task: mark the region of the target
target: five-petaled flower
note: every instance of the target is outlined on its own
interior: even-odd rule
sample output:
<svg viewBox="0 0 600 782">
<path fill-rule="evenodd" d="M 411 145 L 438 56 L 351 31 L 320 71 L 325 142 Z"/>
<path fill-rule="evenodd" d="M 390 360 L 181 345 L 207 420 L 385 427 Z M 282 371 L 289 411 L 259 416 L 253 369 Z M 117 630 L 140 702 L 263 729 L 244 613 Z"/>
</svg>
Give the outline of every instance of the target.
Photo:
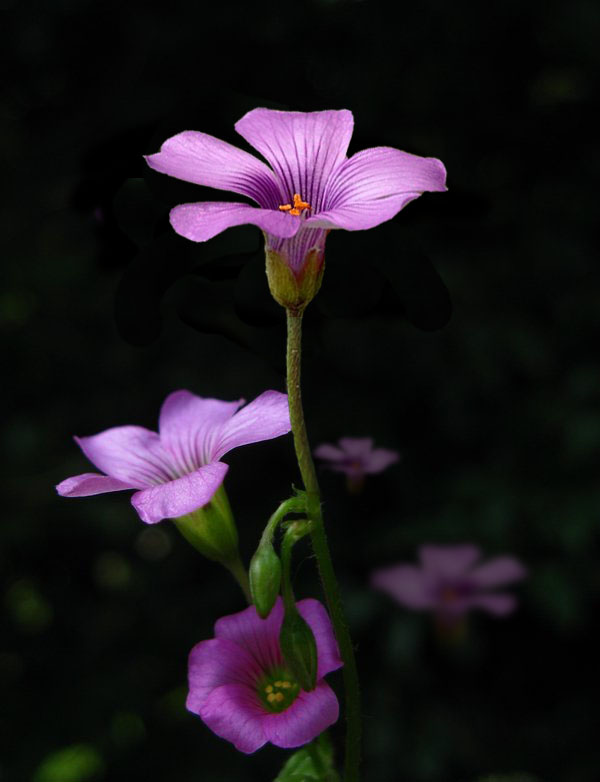
<svg viewBox="0 0 600 782">
<path fill-rule="evenodd" d="M 74 438 L 88 459 L 105 474 L 87 473 L 66 479 L 56 487 L 61 496 L 78 497 L 128 489 L 137 489 L 131 500 L 141 519 L 149 524 L 167 518 L 178 518 L 208 504 L 224 479 L 229 466 L 219 460 L 229 451 L 239 446 L 271 439 L 288 433 L 291 429 L 286 395 L 273 390 L 267 391 L 238 411 L 244 400 L 229 402 L 197 396 L 184 389 L 169 395 L 162 405 L 159 420 L 159 433 L 137 426 L 114 427 L 93 436 Z"/>
<path fill-rule="evenodd" d="M 242 117 L 235 125 L 236 131 L 265 158 L 269 166 L 252 155 L 210 135 L 195 131 L 184 131 L 166 140 L 158 153 L 147 156 L 145 161 L 155 170 L 186 181 L 246 196 L 258 204 L 258 208 L 246 203 L 204 202 L 178 205 L 170 213 L 171 224 L 177 233 L 193 241 L 206 241 L 229 227 L 244 224 L 255 224 L 265 233 L 267 255 L 275 252 L 300 279 L 307 259 L 312 258 L 316 273 L 322 265 L 326 235 L 330 229 L 361 230 L 371 228 L 394 217 L 403 207 L 426 191 L 445 191 L 446 171 L 438 159 L 421 157 L 389 147 L 376 147 L 360 151 L 348 158 L 346 154 L 353 130 L 353 115 L 348 109 L 301 113 L 256 108 Z"/>
<path fill-rule="evenodd" d="M 283 748 L 292 748 L 308 743 L 337 720 L 339 712 L 337 697 L 322 677 L 342 666 L 330 620 L 324 607 L 314 599 L 300 600 L 297 604 L 298 611 L 312 629 L 316 641 L 318 660 L 316 688 L 309 692 L 302 690 L 284 664 L 278 640 L 284 614 L 283 601 L 279 597 L 267 620 L 260 619 L 253 606 L 233 615 L 223 617 L 215 623 L 215 639 L 200 642 L 192 649 L 189 659 L 189 691 L 186 707 L 198 715 L 219 736 L 231 742 L 243 753 L 252 753 L 268 742 Z"/>
<path fill-rule="evenodd" d="M 338 445 L 326 444 L 320 444 L 314 451 L 314 456 L 327 463 L 326 466 L 335 471 L 345 473 L 347 477 L 349 488 L 354 489 L 360 488 L 367 474 L 378 474 L 399 460 L 400 454 L 394 450 L 383 448 L 373 448 L 373 438 L 354 438 L 346 437 L 338 439 Z"/>
<path fill-rule="evenodd" d="M 386 592 L 407 608 L 433 611 L 438 619 L 449 623 L 465 615 L 470 609 L 479 608 L 499 616 L 506 615 L 513 611 L 517 600 L 511 595 L 489 591 L 495 588 L 520 580 L 526 575 L 526 569 L 516 558 L 509 556 L 498 557 L 478 565 L 481 555 L 480 548 L 471 544 L 441 546 L 435 545 L 424 545 L 419 548 L 420 566 L 403 564 L 376 570 L 372 575 L 372 585 Z"/>
</svg>

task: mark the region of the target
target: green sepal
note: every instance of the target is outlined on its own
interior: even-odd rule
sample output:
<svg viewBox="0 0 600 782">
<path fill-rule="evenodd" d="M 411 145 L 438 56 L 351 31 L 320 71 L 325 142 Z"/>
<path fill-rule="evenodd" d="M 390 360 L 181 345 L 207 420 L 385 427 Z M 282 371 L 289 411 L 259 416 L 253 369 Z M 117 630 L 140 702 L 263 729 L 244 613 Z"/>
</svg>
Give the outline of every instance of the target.
<svg viewBox="0 0 600 782">
<path fill-rule="evenodd" d="M 260 545 L 252 558 L 249 569 L 250 589 L 254 606 L 259 616 L 264 620 L 268 617 L 275 603 L 280 590 L 282 569 L 281 562 L 270 542 L 266 541 Z"/>
<path fill-rule="evenodd" d="M 294 752 L 288 759 L 279 773 L 274 782 L 339 782 L 340 778 L 333 765 L 334 759 L 333 749 L 327 733 L 323 733 L 310 744 Z"/>
<path fill-rule="evenodd" d="M 280 647 L 285 663 L 302 689 L 308 692 L 316 688 L 318 660 L 316 642 L 311 628 L 299 613 L 296 608 L 286 605 L 284 617 L 279 637 Z"/>
<path fill-rule="evenodd" d="M 238 543 L 238 534 L 225 489 L 221 486 L 208 504 L 186 515 L 173 520 L 182 535 L 202 554 L 210 560 L 216 561 L 228 566 L 232 563 L 239 560 Z"/>
<path fill-rule="evenodd" d="M 320 288 L 324 271 L 324 259 L 322 250 L 315 248 L 309 251 L 299 272 L 295 273 L 283 257 L 277 252 L 273 250 L 266 250 L 266 270 L 269 288 L 274 299 L 282 306 L 298 314 L 303 311 L 316 295 Z"/>
</svg>

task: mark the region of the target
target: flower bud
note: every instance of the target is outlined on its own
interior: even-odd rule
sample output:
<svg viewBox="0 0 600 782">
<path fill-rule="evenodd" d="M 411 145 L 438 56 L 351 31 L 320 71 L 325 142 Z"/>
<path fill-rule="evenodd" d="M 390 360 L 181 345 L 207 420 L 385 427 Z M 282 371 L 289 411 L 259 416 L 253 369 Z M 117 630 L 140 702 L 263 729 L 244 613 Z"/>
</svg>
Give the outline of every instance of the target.
<svg viewBox="0 0 600 782">
<path fill-rule="evenodd" d="M 293 271 L 282 255 L 276 251 L 266 248 L 266 271 L 270 290 L 273 297 L 281 306 L 296 312 L 302 312 L 319 291 L 321 285 L 324 269 L 323 248 L 312 248 L 306 256 L 304 262 L 298 272 Z"/>
<path fill-rule="evenodd" d="M 312 630 L 295 608 L 288 610 L 287 605 L 279 637 L 280 646 L 284 661 L 303 690 L 312 691 L 316 687 L 317 669 L 318 663 L 316 643 Z"/>
<path fill-rule="evenodd" d="M 266 619 L 270 613 L 276 601 L 280 589 L 282 568 L 280 560 L 270 542 L 266 542 L 261 544 L 255 553 L 251 561 L 249 571 L 250 589 L 254 605 L 258 614 L 262 619 Z"/>
<path fill-rule="evenodd" d="M 174 522 L 181 533 L 199 552 L 209 559 L 227 565 L 239 559 L 237 530 L 224 488 L 221 486 L 208 504 L 184 516 L 174 519 Z"/>
</svg>

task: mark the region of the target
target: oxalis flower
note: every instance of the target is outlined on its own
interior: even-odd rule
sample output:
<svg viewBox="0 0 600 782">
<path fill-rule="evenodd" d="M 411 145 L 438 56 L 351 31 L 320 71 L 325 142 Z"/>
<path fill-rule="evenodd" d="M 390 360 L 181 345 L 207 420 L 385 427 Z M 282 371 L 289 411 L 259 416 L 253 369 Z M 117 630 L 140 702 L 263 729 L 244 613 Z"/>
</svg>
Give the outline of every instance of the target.
<svg viewBox="0 0 600 782">
<path fill-rule="evenodd" d="M 267 619 L 260 619 L 253 606 L 235 614 L 221 618 L 215 623 L 215 639 L 199 642 L 192 650 L 189 657 L 189 692 L 186 703 L 188 710 L 196 714 L 219 736 L 233 743 L 237 749 L 245 753 L 252 753 L 268 742 L 283 748 L 293 748 L 309 742 L 337 720 L 339 713 L 338 699 L 323 678 L 327 673 L 339 669 L 342 665 L 330 620 L 324 607 L 315 599 L 305 599 L 297 602 L 297 609 L 311 628 L 315 637 L 318 657 L 317 684 L 314 690 L 307 692 L 301 689 L 284 665 L 278 639 L 284 615 L 283 600 L 279 598 Z"/>
<path fill-rule="evenodd" d="M 326 236 L 330 229 L 362 230 L 371 228 L 394 217 L 403 207 L 426 191 L 445 191 L 446 171 L 438 159 L 421 157 L 389 147 L 377 147 L 364 150 L 348 158 L 346 154 L 353 130 L 353 114 L 346 109 L 301 113 L 257 108 L 244 115 L 235 125 L 236 131 L 265 158 L 269 166 L 252 155 L 212 136 L 198 131 L 184 131 L 165 141 L 159 153 L 147 156 L 146 161 L 155 170 L 186 181 L 243 195 L 255 202 L 258 207 L 246 203 L 202 202 L 176 206 L 170 213 L 171 224 L 177 233 L 195 242 L 206 241 L 229 227 L 244 224 L 256 224 L 265 234 L 269 283 L 275 298 L 285 306 L 302 306 L 314 296 L 320 284 Z"/>
<path fill-rule="evenodd" d="M 470 610 L 478 608 L 499 616 L 506 615 L 513 611 L 516 605 L 515 597 L 508 594 L 493 592 L 495 588 L 520 580 L 525 577 L 527 570 L 516 558 L 509 556 L 498 557 L 480 564 L 481 552 L 478 546 L 470 544 L 444 546 L 432 545 L 421 546 L 419 550 L 420 566 L 402 564 L 377 570 L 372 575 L 372 584 L 390 595 L 407 608 L 433 611 L 438 619 L 449 624 L 462 617 Z"/>
<path fill-rule="evenodd" d="M 325 462 L 327 467 L 335 471 L 344 473 L 347 477 L 348 487 L 351 491 L 358 491 L 362 487 L 366 475 L 380 473 L 399 460 L 400 454 L 394 450 L 383 448 L 374 448 L 373 438 L 354 438 L 346 437 L 340 438 L 337 445 L 327 444 L 320 444 L 314 451 L 314 455 Z"/>
<path fill-rule="evenodd" d="M 223 482 L 229 466 L 220 460 L 226 453 L 239 446 L 270 439 L 286 434 L 291 429 L 286 395 L 273 390 L 267 391 L 238 411 L 244 400 L 229 402 L 196 396 L 188 391 L 180 390 L 169 395 L 161 407 L 159 421 L 159 433 L 137 426 L 123 426 L 112 428 L 90 437 L 74 437 L 87 458 L 105 474 L 87 473 L 66 479 L 56 487 L 61 496 L 78 497 L 129 489 L 138 489 L 130 500 L 143 522 L 154 523 L 166 518 L 178 518 L 208 504 Z"/>
</svg>

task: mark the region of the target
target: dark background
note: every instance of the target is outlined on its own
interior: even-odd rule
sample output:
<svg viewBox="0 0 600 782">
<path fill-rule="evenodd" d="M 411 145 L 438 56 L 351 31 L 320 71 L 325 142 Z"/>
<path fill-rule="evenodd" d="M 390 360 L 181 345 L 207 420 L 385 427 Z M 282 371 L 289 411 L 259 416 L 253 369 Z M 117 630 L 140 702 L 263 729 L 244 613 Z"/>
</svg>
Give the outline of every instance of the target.
<svg viewBox="0 0 600 782">
<path fill-rule="evenodd" d="M 0 158 L 6 198 L 2 212 L 3 274 L 0 313 L 5 399 L 1 433 L 4 484 L 0 532 L 3 612 L 0 655 L 3 725 L 0 778 L 4 782 L 273 780 L 287 753 L 270 746 L 245 758 L 184 710 L 186 655 L 195 642 L 211 636 L 214 619 L 243 608 L 242 595 L 219 567 L 199 559 L 168 522 L 147 529 L 121 493 L 73 501 L 55 497 L 54 484 L 90 468 L 70 437 L 130 422 L 154 428 L 162 398 L 177 387 L 225 399 L 252 398 L 267 388 L 282 389 L 283 315 L 266 295 L 260 233 L 254 228 L 234 229 L 202 246 L 177 238 L 167 223 L 168 208 L 183 201 L 228 197 L 153 174 L 141 159 L 183 128 L 203 130 L 245 147 L 233 130 L 234 121 L 255 105 L 300 110 L 349 107 L 357 124 L 349 153 L 383 143 L 444 160 L 449 193 L 425 195 L 388 223 L 367 232 L 330 234 L 324 288 L 307 312 L 304 395 L 312 443 L 364 435 L 403 452 L 403 462 L 369 481 L 361 497 L 348 497 L 341 476 L 321 472 L 328 528 L 358 655 L 364 694 L 365 778 L 377 782 L 470 782 L 490 774 L 523 772 L 542 782 L 593 782 L 600 777 L 600 753 L 592 722 L 598 653 L 590 639 L 600 594 L 598 562 L 600 399 L 596 193 L 599 170 L 592 119 L 600 14 L 591 0 L 486 4 L 432 0 L 412 4 L 323 0 L 275 5 L 171 2 L 155 12 L 143 3 L 1 3 L 3 89 Z M 373 567 L 414 559 L 420 542 L 477 542 L 488 556 L 511 552 L 529 566 L 517 613 L 504 620 L 474 615 L 464 644 L 452 648 L 437 642 L 430 617 L 407 612 L 367 586 Z M 232 452 L 226 485 L 238 520 L 244 556 L 250 557 L 266 518 L 298 478 L 289 437 Z M 296 594 L 320 596 L 314 565 L 306 548 L 297 557 Z"/>
</svg>

